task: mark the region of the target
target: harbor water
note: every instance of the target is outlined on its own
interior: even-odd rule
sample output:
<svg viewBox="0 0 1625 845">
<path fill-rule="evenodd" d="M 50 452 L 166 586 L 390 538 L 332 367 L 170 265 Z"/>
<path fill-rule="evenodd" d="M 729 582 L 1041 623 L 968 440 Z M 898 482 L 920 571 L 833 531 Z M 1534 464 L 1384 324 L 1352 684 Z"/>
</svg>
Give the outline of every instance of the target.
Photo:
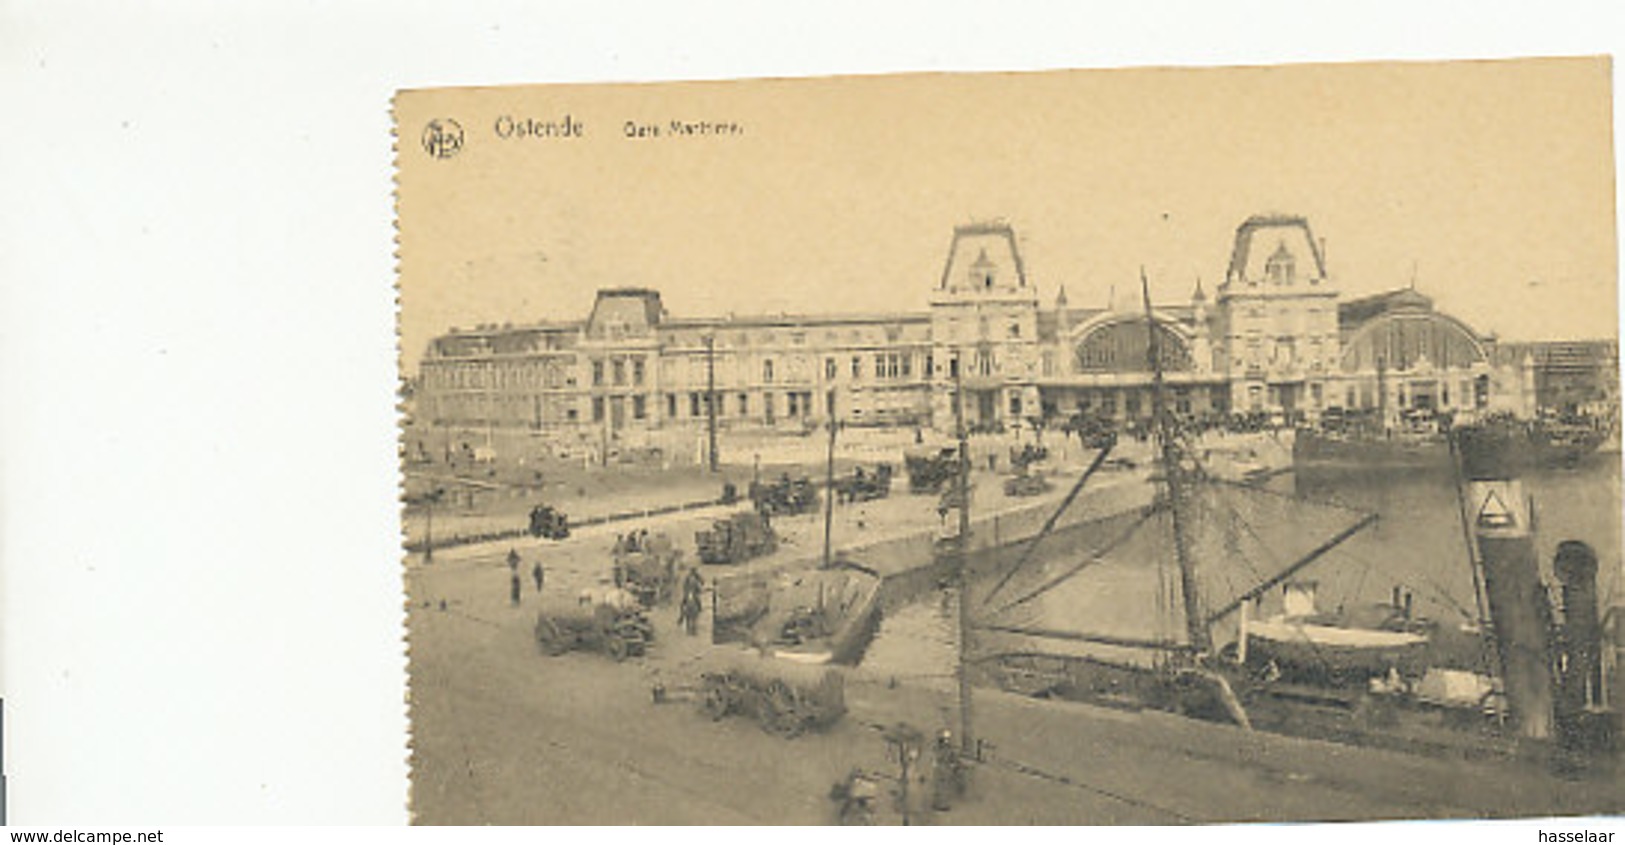
<svg viewBox="0 0 1625 845">
<path fill-rule="evenodd" d="M 1204 610 L 1213 612 L 1373 512 L 1377 520 L 1336 546 L 1294 577 L 1314 582 L 1321 611 L 1391 601 L 1395 588 L 1412 598 L 1416 614 L 1446 624 L 1469 623 L 1478 615 L 1457 486 L 1449 474 L 1390 471 L 1380 473 L 1274 477 L 1260 490 L 1218 486 L 1194 495 L 1184 533 L 1200 574 Z M 1171 522 L 1165 510 L 1149 516 L 1131 512 L 1045 541 L 1026 567 L 990 598 L 993 577 L 981 578 L 971 589 L 972 615 L 979 623 L 1150 640 L 1182 640 L 1184 627 Z M 1621 600 L 1621 470 L 1617 454 L 1596 455 L 1579 467 L 1545 469 L 1525 475 L 1524 486 L 1533 503 L 1538 553 L 1544 580 L 1552 583 L 1551 565 L 1558 544 L 1569 539 L 1588 542 L 1599 556 L 1598 595 L 1604 610 Z M 952 597 L 940 588 L 903 607 L 891 607 L 864 664 L 872 670 L 899 676 L 947 678 L 951 672 L 956 627 Z M 1141 663 L 1144 651 L 1049 638 L 981 633 L 974 645 L 974 652 L 1025 651 L 1098 656 Z M 1279 588 L 1263 598 L 1259 613 L 1279 612 Z M 1215 626 L 1215 639 L 1222 643 L 1233 615 Z M 1001 551 L 1006 566 L 1020 556 L 1019 547 Z"/>
</svg>

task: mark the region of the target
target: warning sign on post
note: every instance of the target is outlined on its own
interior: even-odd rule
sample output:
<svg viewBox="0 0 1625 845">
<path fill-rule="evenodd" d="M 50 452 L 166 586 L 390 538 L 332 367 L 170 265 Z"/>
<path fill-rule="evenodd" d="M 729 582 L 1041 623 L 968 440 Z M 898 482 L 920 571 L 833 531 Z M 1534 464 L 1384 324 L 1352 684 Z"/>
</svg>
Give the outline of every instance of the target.
<svg viewBox="0 0 1625 845">
<path fill-rule="evenodd" d="M 1474 481 L 1469 484 L 1468 501 L 1472 510 L 1470 514 L 1475 532 L 1495 536 L 1526 536 L 1529 532 L 1527 507 L 1520 482 L 1515 480 L 1494 480 L 1490 481 Z"/>
</svg>

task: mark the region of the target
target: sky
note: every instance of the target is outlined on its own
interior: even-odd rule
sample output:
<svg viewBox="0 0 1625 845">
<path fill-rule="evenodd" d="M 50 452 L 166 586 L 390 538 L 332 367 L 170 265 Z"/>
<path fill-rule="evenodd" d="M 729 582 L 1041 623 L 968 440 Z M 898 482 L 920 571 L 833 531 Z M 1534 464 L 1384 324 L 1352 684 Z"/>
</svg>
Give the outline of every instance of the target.
<svg viewBox="0 0 1625 845">
<path fill-rule="evenodd" d="M 1073 305 L 1105 304 L 1112 291 L 1131 290 L 1143 265 L 1158 301 L 1184 300 L 1199 279 L 1210 296 L 1224 276 L 1235 229 L 1252 213 L 1302 214 L 1326 245 L 1331 278 L 1347 298 L 1414 284 L 1446 311 L 1506 339 L 1614 337 L 1617 331 L 1610 67 L 1606 58 L 891 76 L 607 86 L 570 86 L 412 91 L 398 97 L 403 364 L 410 373 L 428 340 L 453 326 L 582 319 L 602 286 L 656 287 L 673 316 L 925 309 L 956 224 L 1001 218 L 1015 226 L 1030 280 L 1047 303 L 1063 284 Z M 666 127 L 673 120 L 737 123 L 742 131 L 725 136 L 627 138 L 626 124 Z M 453 158 L 431 158 L 421 146 L 421 127 L 440 116 L 464 126 L 465 145 Z M 580 139 L 498 137 L 500 118 L 558 124 L 567 116 L 583 128 Z"/>
</svg>

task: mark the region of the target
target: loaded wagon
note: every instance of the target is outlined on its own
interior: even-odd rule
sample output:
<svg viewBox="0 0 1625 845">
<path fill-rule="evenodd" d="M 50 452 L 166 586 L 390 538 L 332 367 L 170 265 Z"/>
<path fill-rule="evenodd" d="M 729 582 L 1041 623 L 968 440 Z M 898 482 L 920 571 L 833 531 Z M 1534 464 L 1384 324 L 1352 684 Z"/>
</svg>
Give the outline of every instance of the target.
<svg viewBox="0 0 1625 845">
<path fill-rule="evenodd" d="M 889 495 L 893 472 L 891 464 L 881 463 L 871 472 L 867 472 L 861 467 L 855 469 L 852 475 L 834 480 L 834 489 L 838 501 L 844 503 L 864 502 L 884 498 Z"/>
<path fill-rule="evenodd" d="M 535 537 L 559 540 L 567 538 L 570 533 L 568 516 L 553 506 L 544 504 L 534 507 L 529 514 L 528 533 Z"/>
<path fill-rule="evenodd" d="M 911 493 L 936 493 L 941 491 L 946 483 L 959 472 L 959 456 L 956 448 L 943 448 L 933 454 L 925 455 L 911 454 L 905 456 L 905 467 L 909 477 L 909 488 Z"/>
<path fill-rule="evenodd" d="M 1018 463 L 1015 475 L 1005 480 L 1003 487 L 1005 495 L 1009 497 L 1026 497 L 1040 495 L 1052 489 L 1052 485 L 1042 474 L 1031 471 L 1027 463 Z"/>
<path fill-rule="evenodd" d="M 641 547 L 634 550 L 619 547 L 614 554 L 613 574 L 615 584 L 633 594 L 644 608 L 649 608 L 667 603 L 672 597 L 675 590 L 677 565 L 683 554 L 664 533 L 646 537 Z"/>
<path fill-rule="evenodd" d="M 787 474 L 775 482 L 765 483 L 752 482 L 749 491 L 749 495 L 757 511 L 767 516 L 798 515 L 814 511 L 820 503 L 820 496 L 816 488 L 808 478 L 791 479 Z"/>
<path fill-rule="evenodd" d="M 611 602 L 590 599 L 570 606 L 560 606 L 540 611 L 533 631 L 539 647 L 548 656 L 558 656 L 576 649 L 602 652 L 618 662 L 629 656 L 642 656 L 653 638 L 653 628 L 641 610 L 635 607 L 623 607 Z"/>
<path fill-rule="evenodd" d="M 696 543 L 698 555 L 702 562 L 710 564 L 724 564 L 739 563 L 752 558 L 773 553 L 777 548 L 777 536 L 766 516 L 757 512 L 734 513 L 729 518 L 715 521 L 711 529 L 696 532 Z"/>
<path fill-rule="evenodd" d="M 786 738 L 795 738 L 809 731 L 825 731 L 845 714 L 844 676 L 839 669 L 793 663 L 744 652 L 712 654 L 705 659 L 697 685 L 686 688 L 697 695 L 702 713 L 714 720 L 736 715 L 755 719 L 764 730 Z M 663 687 L 657 687 L 654 694 L 657 702 L 666 700 L 669 692 Z"/>
</svg>

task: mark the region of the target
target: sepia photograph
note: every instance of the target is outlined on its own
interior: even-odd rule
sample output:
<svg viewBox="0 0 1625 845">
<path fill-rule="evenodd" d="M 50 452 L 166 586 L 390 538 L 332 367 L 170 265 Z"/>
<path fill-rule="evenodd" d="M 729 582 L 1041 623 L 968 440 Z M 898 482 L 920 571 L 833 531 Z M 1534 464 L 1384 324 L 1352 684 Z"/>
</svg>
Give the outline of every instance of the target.
<svg viewBox="0 0 1625 845">
<path fill-rule="evenodd" d="M 393 101 L 398 249 L 401 496 L 412 814 L 414 824 L 921 825 L 1147 825 L 1591 816 L 1625 813 L 1619 347 L 1611 60 L 1574 58 L 860 76 L 634 84 L 563 84 L 402 90 Z"/>
</svg>

